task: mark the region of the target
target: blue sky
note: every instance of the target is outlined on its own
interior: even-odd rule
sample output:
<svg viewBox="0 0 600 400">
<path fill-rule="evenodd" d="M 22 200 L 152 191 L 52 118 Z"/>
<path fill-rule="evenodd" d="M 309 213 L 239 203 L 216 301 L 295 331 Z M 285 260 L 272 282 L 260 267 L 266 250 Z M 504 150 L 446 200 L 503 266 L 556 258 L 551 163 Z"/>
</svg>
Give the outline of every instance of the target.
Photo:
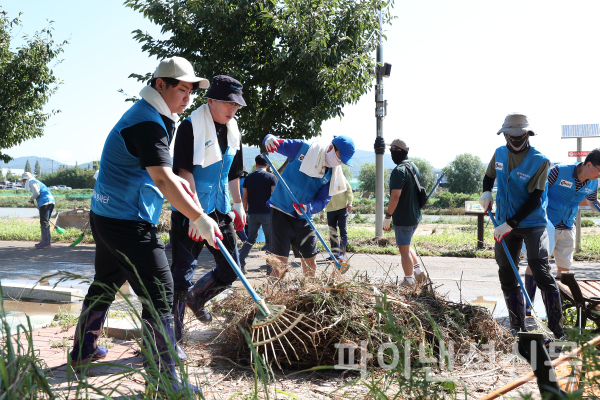
<svg viewBox="0 0 600 400">
<path fill-rule="evenodd" d="M 437 168 L 443 167 L 457 155 L 466 152 L 479 155 L 486 164 L 496 148 L 505 142 L 496 133 L 508 112 L 519 111 L 528 115 L 537 134 L 530 142 L 555 162 L 575 161 L 566 154 L 577 146 L 574 139 L 560 139 L 561 124 L 600 123 L 598 92 L 600 88 L 596 40 L 600 35 L 599 13 L 600 1 L 559 2 L 555 1 L 425 0 L 396 1 L 394 14 L 398 17 L 387 31 L 388 40 L 384 44 L 384 60 L 392 64 L 391 78 L 385 79 L 385 97 L 388 101 L 388 115 L 384 122 L 384 136 L 388 144 L 395 137 L 403 137 L 411 147 L 410 155 L 426 158 Z M 78 1 L 14 0 L 2 6 L 12 16 L 23 11 L 23 25 L 16 39 L 26 33 L 30 34 L 47 25 L 46 19 L 54 20 L 55 40 L 70 40 L 63 55 L 64 62 L 53 69 L 64 82 L 48 104 L 48 109 L 61 109 L 61 113 L 51 119 L 42 138 L 33 139 L 7 151 L 12 157 L 31 156 L 51 157 L 70 164 L 98 159 L 106 136 L 128 106 L 117 90 L 121 88 L 133 96 L 142 88 L 129 74 L 151 72 L 159 61 L 146 55 L 132 38 L 131 31 L 138 28 L 159 36 L 160 29 L 118 1 L 108 0 L 101 2 Z M 346 106 L 344 118 L 327 121 L 324 125 L 324 137 L 345 133 L 354 138 L 358 148 L 371 151 L 375 139 L 374 94 L 370 91 L 356 105 Z M 583 139 L 583 151 L 600 146 L 600 139 Z"/>
</svg>

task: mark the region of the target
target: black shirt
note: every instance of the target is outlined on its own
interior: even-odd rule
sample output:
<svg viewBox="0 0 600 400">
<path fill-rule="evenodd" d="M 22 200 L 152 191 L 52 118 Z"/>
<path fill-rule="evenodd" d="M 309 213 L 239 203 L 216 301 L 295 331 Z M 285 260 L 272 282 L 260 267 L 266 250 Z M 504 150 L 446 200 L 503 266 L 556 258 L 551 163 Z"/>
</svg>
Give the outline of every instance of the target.
<svg viewBox="0 0 600 400">
<path fill-rule="evenodd" d="M 171 142 L 175 132 L 175 122 L 166 116 L 161 115 L 167 131 L 158 123 L 151 121 L 142 122 L 121 130 L 121 134 L 125 142 L 126 147 L 129 153 L 140 160 L 140 168 L 145 169 L 152 166 L 162 166 L 171 167 L 171 158 L 169 150 Z"/>
<path fill-rule="evenodd" d="M 270 210 L 266 203 L 270 199 L 271 193 L 271 188 L 276 185 L 277 181 L 275 175 L 270 173 L 263 169 L 258 169 L 246 177 L 243 184 L 243 188 L 247 190 L 248 202 L 248 214 L 253 214 L 270 213 Z"/>
<path fill-rule="evenodd" d="M 174 149 L 173 166 L 174 173 L 178 174 L 180 168 L 193 172 L 194 137 L 193 132 L 192 123 L 186 119 L 178 126 Z M 242 177 L 243 173 L 243 154 L 241 146 L 235 155 L 228 175 L 229 181 Z M 227 137 L 227 126 L 214 121 L 219 145 L 223 155 L 228 148 Z"/>
</svg>

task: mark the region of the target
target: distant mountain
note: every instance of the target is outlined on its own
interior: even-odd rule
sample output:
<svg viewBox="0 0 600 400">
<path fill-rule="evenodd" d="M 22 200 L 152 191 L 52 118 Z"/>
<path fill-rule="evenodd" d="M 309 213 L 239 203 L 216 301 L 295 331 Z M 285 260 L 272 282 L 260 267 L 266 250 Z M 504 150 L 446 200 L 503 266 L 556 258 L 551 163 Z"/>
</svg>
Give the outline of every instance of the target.
<svg viewBox="0 0 600 400">
<path fill-rule="evenodd" d="M 0 166 L 5 174 L 9 167 L 13 170 L 17 169 L 24 170 L 27 160 L 29 160 L 32 171 L 34 171 L 36 161 L 40 161 L 41 171 L 43 173 L 56 172 L 60 166 L 65 166 L 65 165 L 69 168 L 75 165 L 70 165 L 50 158 L 33 156 L 25 156 L 16 158 L 10 162 L 6 163 L 0 162 Z M 91 167 L 92 163 L 90 162 L 80 163 L 78 165 L 84 168 Z"/>
</svg>

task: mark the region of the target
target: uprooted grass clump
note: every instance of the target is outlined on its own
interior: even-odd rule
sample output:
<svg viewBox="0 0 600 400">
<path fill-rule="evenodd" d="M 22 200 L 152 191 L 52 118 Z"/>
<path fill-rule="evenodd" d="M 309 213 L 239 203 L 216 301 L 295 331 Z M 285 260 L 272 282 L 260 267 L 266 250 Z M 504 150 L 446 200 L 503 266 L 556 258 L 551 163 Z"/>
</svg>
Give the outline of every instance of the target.
<svg viewBox="0 0 600 400">
<path fill-rule="evenodd" d="M 385 303 L 395 317 L 397 329 L 402 332 L 405 339 L 415 343 L 425 343 L 427 348 L 435 350 L 440 335 L 434 331 L 439 328 L 445 344 L 453 352 L 456 359 L 472 350 L 472 346 L 494 343 L 496 350 L 507 352 L 511 350 L 511 337 L 508 331 L 495 320 L 487 309 L 469 304 L 452 302 L 435 291 L 431 284 L 424 285 L 414 288 L 404 288 L 395 281 L 376 280 L 364 274 L 345 281 L 338 273 L 336 278 L 324 274 L 314 279 L 288 277 L 277 282 L 268 282 L 256 289 L 269 305 L 285 305 L 286 309 L 305 315 L 300 323 L 280 340 L 258 347 L 258 351 L 270 362 L 274 361 L 280 367 L 285 363 L 300 368 L 308 368 L 321 365 L 335 365 L 338 361 L 338 344 L 360 347 L 363 340 L 367 344 L 368 350 L 375 358 L 380 344 L 391 342 L 391 337 L 383 328 L 385 324 L 384 317 L 374 309 L 380 306 L 385 295 Z M 233 294 L 214 306 L 213 311 L 221 314 L 225 322 L 221 336 L 224 340 L 223 350 L 227 356 L 239 360 L 251 359 L 250 351 L 239 328 L 241 327 L 250 332 L 257 309 L 252 300 L 244 290 L 235 290 Z"/>
</svg>

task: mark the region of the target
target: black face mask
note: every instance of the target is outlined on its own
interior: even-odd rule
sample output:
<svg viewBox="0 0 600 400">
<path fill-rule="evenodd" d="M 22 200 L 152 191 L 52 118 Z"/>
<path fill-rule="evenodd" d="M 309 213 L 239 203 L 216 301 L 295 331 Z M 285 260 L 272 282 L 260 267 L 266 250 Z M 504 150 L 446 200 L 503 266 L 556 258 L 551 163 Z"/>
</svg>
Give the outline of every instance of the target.
<svg viewBox="0 0 600 400">
<path fill-rule="evenodd" d="M 521 153 L 522 151 L 526 150 L 529 146 L 529 135 L 525 135 L 524 137 L 518 140 L 514 140 L 514 141 L 507 138 L 507 147 L 509 151 L 515 154 Z"/>
<path fill-rule="evenodd" d="M 395 164 L 399 164 L 407 158 L 408 150 L 404 150 L 400 149 L 402 150 L 390 150 L 391 155 L 392 159 Z"/>
</svg>

